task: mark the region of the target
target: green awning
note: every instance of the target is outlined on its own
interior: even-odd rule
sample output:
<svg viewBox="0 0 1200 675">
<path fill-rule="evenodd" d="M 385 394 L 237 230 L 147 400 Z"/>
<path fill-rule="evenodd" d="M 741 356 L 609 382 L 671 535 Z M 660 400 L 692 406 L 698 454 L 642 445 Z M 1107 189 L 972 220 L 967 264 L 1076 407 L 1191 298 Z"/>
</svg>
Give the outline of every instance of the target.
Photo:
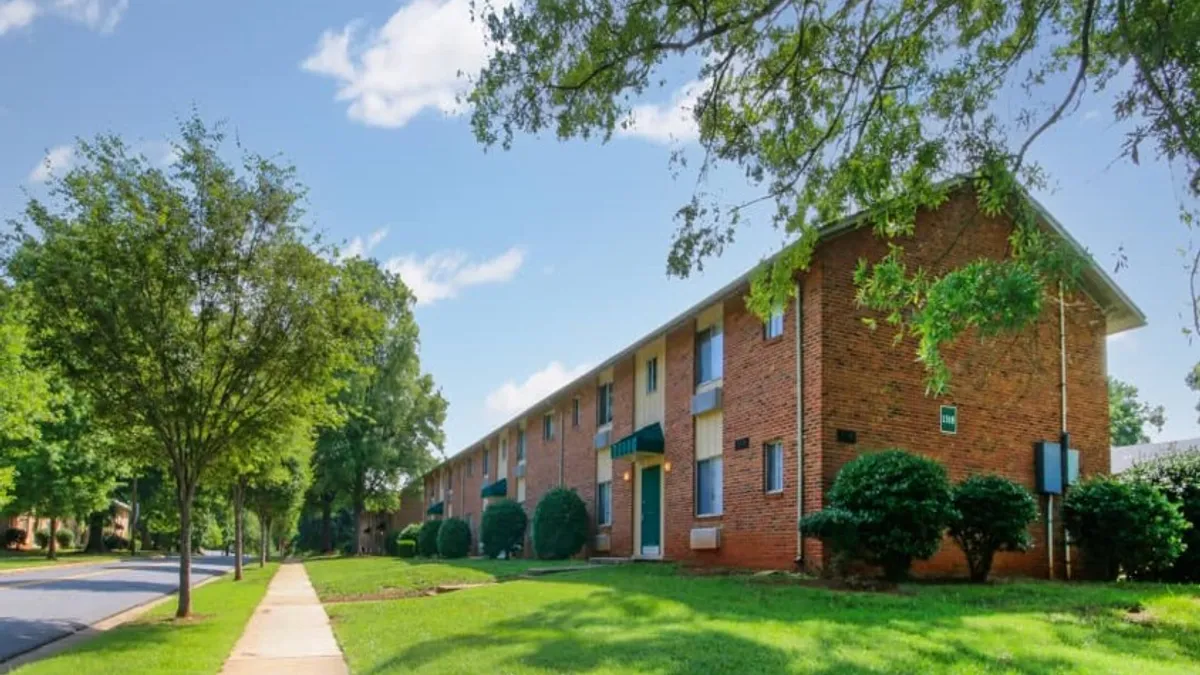
<svg viewBox="0 0 1200 675">
<path fill-rule="evenodd" d="M 484 486 L 481 491 L 481 498 L 496 497 L 504 497 L 507 493 L 507 479 L 505 478 Z"/>
<path fill-rule="evenodd" d="M 431 505 L 430 505 L 426 512 L 429 515 L 442 515 L 444 512 L 444 502 L 437 502 Z"/>
<path fill-rule="evenodd" d="M 614 443 L 610 447 L 611 458 L 616 459 L 637 453 L 646 453 L 663 454 L 665 445 L 665 440 L 662 428 L 659 423 L 653 423 Z"/>
</svg>

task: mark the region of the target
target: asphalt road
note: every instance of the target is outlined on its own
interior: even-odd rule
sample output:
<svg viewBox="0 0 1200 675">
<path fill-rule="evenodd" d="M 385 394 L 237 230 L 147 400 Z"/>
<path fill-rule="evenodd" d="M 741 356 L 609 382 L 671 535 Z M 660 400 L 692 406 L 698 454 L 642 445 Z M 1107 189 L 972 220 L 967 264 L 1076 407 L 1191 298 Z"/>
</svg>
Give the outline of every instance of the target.
<svg viewBox="0 0 1200 675">
<path fill-rule="evenodd" d="M 0 575 L 0 662 L 82 629 L 103 619 L 178 590 L 178 559 L 140 559 L 94 565 L 39 569 L 26 572 Z M 192 572 L 193 584 L 223 573 L 233 566 L 233 557 L 201 557 L 193 559 Z"/>
</svg>

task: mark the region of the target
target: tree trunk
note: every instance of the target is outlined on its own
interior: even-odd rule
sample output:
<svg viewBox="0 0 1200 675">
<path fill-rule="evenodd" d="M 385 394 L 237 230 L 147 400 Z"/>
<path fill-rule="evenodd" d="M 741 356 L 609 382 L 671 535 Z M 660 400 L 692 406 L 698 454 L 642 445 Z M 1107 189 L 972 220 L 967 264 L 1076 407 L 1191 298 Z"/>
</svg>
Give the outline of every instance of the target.
<svg viewBox="0 0 1200 675">
<path fill-rule="evenodd" d="M 268 519 L 263 518 L 260 513 L 260 557 L 259 555 L 260 568 L 264 567 L 269 557 L 268 548 L 270 542 L 269 531 L 270 524 Z"/>
<path fill-rule="evenodd" d="M 362 528 L 361 517 L 365 507 L 364 500 L 360 493 L 357 489 L 353 499 L 353 528 L 352 551 L 351 555 L 359 555 L 361 551 L 361 543 Z"/>
<path fill-rule="evenodd" d="M 177 484 L 177 497 L 180 514 L 180 550 L 178 604 L 175 618 L 187 618 L 191 613 L 191 554 L 192 544 L 191 540 L 192 532 L 191 511 L 195 485 L 183 485 L 180 480 Z"/>
<path fill-rule="evenodd" d="M 101 553 L 105 552 L 103 529 L 104 521 L 107 515 L 104 511 L 98 511 L 93 513 L 89 517 L 89 521 L 87 541 L 85 551 L 89 553 Z"/>
<path fill-rule="evenodd" d="M 47 559 L 54 560 L 57 556 L 57 541 L 58 519 L 54 517 L 50 518 L 49 533 L 49 539 L 47 545 Z"/>
<path fill-rule="evenodd" d="M 332 500 L 322 496 L 322 552 L 328 554 L 333 552 L 332 535 Z"/>
<path fill-rule="evenodd" d="M 235 581 L 243 580 L 244 528 L 244 478 L 238 478 L 234 487 L 234 525 L 235 529 L 234 542 L 234 560 Z"/>
<path fill-rule="evenodd" d="M 132 478 L 131 485 L 131 505 L 130 518 L 128 530 L 128 542 L 131 557 L 136 557 L 137 553 L 137 542 L 138 506 L 138 492 L 137 479 L 136 475 Z"/>
</svg>

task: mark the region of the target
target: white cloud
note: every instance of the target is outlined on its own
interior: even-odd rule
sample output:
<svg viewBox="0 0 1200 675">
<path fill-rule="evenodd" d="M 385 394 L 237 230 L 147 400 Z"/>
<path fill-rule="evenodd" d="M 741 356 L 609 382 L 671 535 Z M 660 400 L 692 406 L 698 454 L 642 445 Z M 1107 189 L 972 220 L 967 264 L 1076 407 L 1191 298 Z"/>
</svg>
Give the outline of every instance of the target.
<svg viewBox="0 0 1200 675">
<path fill-rule="evenodd" d="M 368 125 L 393 128 L 403 126 L 425 109 L 437 110 L 447 114 L 458 114 L 461 110 L 455 97 L 467 88 L 461 74 L 473 74 L 484 65 L 490 53 L 481 25 L 472 21 L 471 0 L 412 0 L 398 9 L 381 28 L 360 34 L 361 24 L 351 23 L 340 30 L 327 30 L 321 36 L 314 52 L 301 63 L 301 68 L 312 73 L 334 78 L 339 84 L 336 100 L 349 102 L 348 117 Z M 491 4 L 499 12 L 513 0 L 497 0 Z"/>
<path fill-rule="evenodd" d="M 386 228 L 381 228 L 371 233 L 366 239 L 360 236 L 355 236 L 339 253 L 339 260 L 345 260 L 357 257 L 365 257 L 386 238 L 388 231 Z"/>
<path fill-rule="evenodd" d="M 1085 112 L 1083 116 L 1083 120 L 1088 121 L 1092 120 L 1100 116 L 1100 111 L 1096 109 L 1090 109 Z"/>
<path fill-rule="evenodd" d="M 4 35 L 9 30 L 22 28 L 32 23 L 38 13 L 38 7 L 30 0 L 13 0 L 6 2 L 0 2 L 0 35 Z"/>
<path fill-rule="evenodd" d="M 703 90 L 700 81 L 692 81 L 679 88 L 673 95 L 669 102 L 660 104 L 640 104 L 633 107 L 628 125 L 617 130 L 619 136 L 638 138 L 664 144 L 695 141 L 699 136 L 699 130 L 693 115 L 693 111 Z"/>
<path fill-rule="evenodd" d="M 506 418 L 521 412 L 561 387 L 581 376 L 591 369 L 591 365 L 584 364 L 568 369 L 561 362 L 553 361 L 543 369 L 536 372 L 520 383 L 510 380 L 488 394 L 485 401 L 486 410 L 496 418 Z"/>
<path fill-rule="evenodd" d="M 68 145 L 61 145 L 52 148 L 34 168 L 29 175 L 28 180 L 33 183 L 45 183 L 52 177 L 57 176 L 70 169 L 74 162 L 74 149 Z"/>
<path fill-rule="evenodd" d="M 387 261 L 386 268 L 400 276 L 415 295 L 418 305 L 435 303 L 440 300 L 456 297 L 462 289 L 471 286 L 510 281 L 524 263 L 525 254 L 522 249 L 515 247 L 495 257 L 477 262 L 470 261 L 466 253 L 459 251 L 444 251 L 434 253 L 424 258 L 413 256 L 398 256 Z"/>
<path fill-rule="evenodd" d="M 0 36 L 11 29 L 28 26 L 40 15 L 54 15 L 84 25 L 93 30 L 106 33 L 114 29 L 128 8 L 129 0 L 37 0 L 10 0 L 6 2 L 0 1 Z"/>
</svg>

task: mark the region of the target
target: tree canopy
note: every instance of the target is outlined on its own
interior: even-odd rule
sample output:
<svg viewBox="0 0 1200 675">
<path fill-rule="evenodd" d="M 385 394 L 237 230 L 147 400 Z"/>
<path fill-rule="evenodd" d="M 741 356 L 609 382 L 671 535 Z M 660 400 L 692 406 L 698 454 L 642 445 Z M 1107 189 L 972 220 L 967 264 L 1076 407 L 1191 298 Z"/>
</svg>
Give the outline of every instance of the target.
<svg viewBox="0 0 1200 675">
<path fill-rule="evenodd" d="M 1110 441 L 1112 446 L 1123 446 L 1141 443 L 1148 443 L 1150 439 L 1146 432 L 1146 427 L 1153 427 L 1160 431 L 1165 423 L 1165 408 L 1161 405 L 1154 406 L 1140 400 L 1137 387 L 1110 376 L 1108 382 L 1110 425 Z"/>
<path fill-rule="evenodd" d="M 38 348 L 53 357 L 74 386 L 90 397 L 96 412 L 110 427 L 146 428 L 154 442 L 131 445 L 123 450 L 162 467 L 170 476 L 180 517 L 181 545 L 179 616 L 190 613 L 191 504 L 201 483 L 221 458 L 301 419 L 327 419 L 330 397 L 339 385 L 335 375 L 354 364 L 362 312 L 349 304 L 357 300 L 340 289 L 337 266 L 301 224 L 303 191 L 291 167 L 243 150 L 238 164 L 227 160 L 223 132 L 194 118 L 182 123 L 173 166 L 163 169 L 130 150 L 118 137 L 104 136 L 77 144 L 78 165 L 52 182 L 49 200 L 31 199 L 18 225 L 16 246 L 7 267 L 15 282 L 28 288 Z"/>
<path fill-rule="evenodd" d="M 914 336 L 932 391 L 945 391 L 949 376 L 940 348 L 973 327 L 988 332 L 1021 330 L 1042 310 L 1042 290 L 1074 280 L 1079 264 L 1043 237 L 1022 192 L 1046 186 L 1046 174 L 1029 155 L 1035 142 L 1089 98 L 1113 97 L 1112 118 L 1126 130 L 1125 142 L 1113 151 L 1136 163 L 1148 149 L 1182 168 L 1188 179 L 1180 213 L 1190 223 L 1200 188 L 1200 48 L 1200 3 L 1145 0 L 941 0 L 937 1 L 655 0 L 627 3 L 610 0 L 549 0 L 511 2 L 474 2 L 493 50 L 468 96 L 475 135 L 484 145 L 510 147 L 516 134 L 551 131 L 561 138 L 609 137 L 631 125 L 638 97 L 682 70 L 699 142 L 698 188 L 677 213 L 678 228 L 666 264 L 669 275 L 686 276 L 731 244 L 740 224 L 760 206 L 795 243 L 757 273 L 748 300 L 762 316 L 794 294 L 794 274 L 807 266 L 816 240 L 816 226 L 861 210 L 865 222 L 892 244 L 890 255 L 858 269 L 859 304 L 882 313 L 899 334 Z M 945 200 L 949 178 L 967 176 L 986 215 L 1007 214 L 1014 222 L 1010 260 L 975 262 L 940 272 L 906 264 L 903 244 L 918 211 Z M 756 193 L 745 201 L 729 203 L 705 179 L 722 164 L 740 169 Z"/>
</svg>

